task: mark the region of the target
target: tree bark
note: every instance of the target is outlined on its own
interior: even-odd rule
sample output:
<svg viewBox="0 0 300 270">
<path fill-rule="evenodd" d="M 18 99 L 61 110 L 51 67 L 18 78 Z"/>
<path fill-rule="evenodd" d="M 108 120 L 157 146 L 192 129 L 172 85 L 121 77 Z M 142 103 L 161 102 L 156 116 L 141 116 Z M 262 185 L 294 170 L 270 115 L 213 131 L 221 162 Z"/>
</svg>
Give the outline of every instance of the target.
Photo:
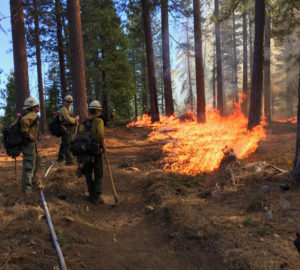
<svg viewBox="0 0 300 270">
<path fill-rule="evenodd" d="M 216 48 L 216 52 L 217 72 L 217 108 L 222 116 L 223 114 L 224 116 L 224 110 L 223 83 L 222 66 L 221 51 L 220 32 L 220 26 L 218 22 L 216 22 L 215 24 L 215 28 Z M 215 16 L 217 20 L 219 17 L 219 0 L 215 0 Z"/>
<path fill-rule="evenodd" d="M 253 24 L 252 19 L 250 13 L 249 15 L 249 47 L 250 63 L 250 74 L 252 80 L 253 70 Z"/>
<path fill-rule="evenodd" d="M 233 79 L 234 97 L 234 103 L 238 103 L 239 101 L 238 91 L 238 87 L 237 82 L 238 84 L 237 71 L 237 60 L 236 35 L 236 28 L 235 15 L 234 10 L 232 15 L 233 31 Z"/>
<path fill-rule="evenodd" d="M 263 77 L 264 51 L 264 37 L 265 15 L 265 0 L 256 0 L 255 5 L 255 35 L 254 48 L 253 71 L 251 87 L 251 94 L 249 114 L 248 127 L 249 130 L 252 130 L 252 128 L 260 124 L 261 119 L 262 107 L 262 99 Z"/>
<path fill-rule="evenodd" d="M 67 95 L 67 91 L 66 72 L 65 64 L 64 49 L 63 41 L 62 28 L 61 15 L 62 9 L 60 0 L 55 0 L 55 8 L 56 24 L 57 44 L 57 49 L 59 57 L 60 76 L 61 86 L 61 95 L 62 99 Z"/>
<path fill-rule="evenodd" d="M 137 100 L 137 96 L 135 93 L 134 100 L 135 116 L 135 120 L 137 120 L 138 112 Z"/>
<path fill-rule="evenodd" d="M 271 20 L 270 16 L 266 16 L 265 27 L 265 46 L 264 55 L 265 53 L 264 62 L 264 114 L 266 118 L 266 120 L 269 124 L 271 121 L 271 91 L 270 87 L 271 83 L 270 68 L 270 38 L 271 24 Z"/>
<path fill-rule="evenodd" d="M 213 108 L 216 109 L 216 73 L 215 75 L 216 71 L 216 61 L 215 56 L 214 54 L 213 61 L 213 69 L 212 82 L 213 86 L 212 84 L 213 88 Z"/>
<path fill-rule="evenodd" d="M 24 17 L 22 2 L 22 0 L 10 0 L 11 23 L 12 31 L 13 54 L 14 58 L 14 74 L 16 94 L 16 112 L 21 112 L 26 98 L 29 97 L 29 89 L 28 68 L 27 59 L 25 38 Z"/>
<path fill-rule="evenodd" d="M 187 44 L 186 48 L 187 60 L 188 76 L 189 92 L 189 99 L 191 106 L 191 110 L 193 113 L 194 109 L 194 101 L 193 94 L 192 83 L 192 79 L 190 63 L 190 56 L 189 47 L 190 41 L 189 37 L 188 22 L 186 22 L 186 34 Z"/>
<path fill-rule="evenodd" d="M 202 47 L 202 40 L 201 23 L 201 19 L 200 4 L 199 0 L 193 0 L 194 23 L 195 48 L 195 58 L 196 76 L 196 80 L 197 102 L 197 118 L 198 122 L 202 122 L 202 123 L 206 121 L 206 114 L 205 116 L 206 110 L 205 94 L 204 77 L 203 62 Z"/>
<path fill-rule="evenodd" d="M 295 157 L 294 161 L 293 174 L 296 179 L 296 180 L 299 184 L 300 180 L 300 54 L 298 58 L 299 66 L 298 85 L 298 101 L 297 120 L 297 126 L 296 145 L 296 150 Z"/>
<path fill-rule="evenodd" d="M 142 104 L 144 109 L 144 106 L 148 107 L 148 103 L 147 86 L 147 81 L 146 62 L 146 58 L 147 57 L 143 56 L 142 63 L 142 85 L 143 89 L 142 90 Z M 143 109 L 143 114 L 145 113 Z"/>
<path fill-rule="evenodd" d="M 42 71 L 41 57 L 40 42 L 40 34 L 38 12 L 37 0 L 33 0 L 34 10 L 33 14 L 34 16 L 34 21 L 35 27 L 34 31 L 35 37 L 35 46 L 36 50 L 37 66 L 38 87 L 39 97 L 40 102 L 41 122 L 41 132 L 44 133 L 47 129 L 46 116 L 46 112 L 44 98 L 43 88 Z"/>
<path fill-rule="evenodd" d="M 242 110 L 245 116 L 246 115 L 247 117 L 247 107 L 248 101 L 247 103 L 248 97 L 248 53 L 247 38 L 248 40 L 247 33 L 247 21 L 246 12 L 244 12 L 243 15 L 243 97 Z"/>
<path fill-rule="evenodd" d="M 81 120 L 87 117 L 86 94 L 86 85 L 85 78 L 84 63 L 83 46 L 81 24 L 80 11 L 80 7 L 79 0 L 68 0 L 67 3 L 68 13 L 68 17 L 70 32 L 70 45 L 71 59 L 72 81 L 73 86 L 74 106 L 75 114 L 79 114 Z"/>
<path fill-rule="evenodd" d="M 164 88 L 165 106 L 165 110 L 166 116 L 170 116 L 174 114 L 173 97 L 172 93 L 171 76 L 170 52 L 169 41 L 169 32 L 168 11 L 168 0 L 161 0 L 161 12 L 162 34 L 162 45 L 163 67 L 163 74 Z"/>
<path fill-rule="evenodd" d="M 150 93 L 151 113 L 151 118 L 152 122 L 160 121 L 159 116 L 158 106 L 157 95 L 157 90 L 155 74 L 154 58 L 152 40 L 151 26 L 150 9 L 150 5 L 148 0 L 143 0 L 141 1 L 142 5 L 143 21 L 144 25 L 145 39 L 147 56 L 148 72 L 148 80 Z"/>
</svg>

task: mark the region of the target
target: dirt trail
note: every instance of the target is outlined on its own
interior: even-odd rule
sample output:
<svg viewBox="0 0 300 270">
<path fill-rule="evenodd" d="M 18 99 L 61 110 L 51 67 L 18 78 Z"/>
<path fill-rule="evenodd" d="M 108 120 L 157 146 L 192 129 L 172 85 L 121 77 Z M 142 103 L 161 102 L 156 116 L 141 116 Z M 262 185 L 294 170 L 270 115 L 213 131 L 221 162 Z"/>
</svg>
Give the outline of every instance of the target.
<svg viewBox="0 0 300 270">
<path fill-rule="evenodd" d="M 113 200 L 107 169 L 104 163 L 103 196 L 105 204 L 96 206 L 86 200 L 87 192 L 84 178 L 76 178 L 75 173 L 76 165 L 67 167 L 61 164 L 56 165 L 44 181 L 44 192 L 54 227 L 63 251 L 68 269 L 114 269 L 199 269 L 197 260 L 192 251 L 176 248 L 172 243 L 169 230 L 166 223 L 162 220 L 153 217 L 146 205 L 145 190 L 148 184 L 147 172 L 157 168 L 157 160 L 160 156 L 160 145 L 151 143 L 145 140 L 147 131 L 134 129 L 129 131 L 124 128 L 110 128 L 106 130 L 106 142 L 115 182 L 121 201 L 120 205 L 112 208 Z M 40 200 L 38 188 L 28 198 L 19 192 L 20 184 L 16 185 L 14 181 L 14 163 L 11 159 L 7 159 L 1 153 L 0 220 L 0 254 L 0 269 L 59 269 L 55 251 L 49 233 Z M 58 148 L 59 139 L 47 136 L 39 144 L 42 161 L 40 172 L 40 176 L 44 174 L 47 168 L 55 158 Z M 22 161 L 18 161 L 19 179 Z"/>
</svg>

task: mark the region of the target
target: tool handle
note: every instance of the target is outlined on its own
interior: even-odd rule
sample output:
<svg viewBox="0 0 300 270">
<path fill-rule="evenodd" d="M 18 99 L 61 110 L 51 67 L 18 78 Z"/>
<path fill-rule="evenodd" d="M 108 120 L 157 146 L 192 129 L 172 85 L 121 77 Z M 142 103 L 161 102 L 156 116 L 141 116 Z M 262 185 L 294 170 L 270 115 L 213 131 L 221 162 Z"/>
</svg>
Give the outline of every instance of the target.
<svg viewBox="0 0 300 270">
<path fill-rule="evenodd" d="M 119 201 L 115 186 L 112 174 L 111 169 L 108 158 L 107 153 L 108 152 L 104 151 L 103 150 L 106 161 L 110 177 L 111 184 L 112 186 L 113 194 L 115 202 L 115 204 L 118 204 Z"/>
<path fill-rule="evenodd" d="M 17 185 L 18 183 L 17 170 L 17 162 L 16 157 L 14 157 L 15 163 L 15 179 Z"/>
</svg>

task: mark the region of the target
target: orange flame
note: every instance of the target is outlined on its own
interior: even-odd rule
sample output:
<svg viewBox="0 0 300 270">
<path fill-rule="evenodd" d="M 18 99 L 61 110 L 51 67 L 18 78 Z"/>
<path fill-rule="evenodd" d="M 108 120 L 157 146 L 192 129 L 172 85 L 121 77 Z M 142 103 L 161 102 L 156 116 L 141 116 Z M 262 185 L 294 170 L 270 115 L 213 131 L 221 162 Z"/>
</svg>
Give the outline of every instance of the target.
<svg viewBox="0 0 300 270">
<path fill-rule="evenodd" d="M 297 116 L 295 116 L 288 119 L 280 120 L 275 120 L 275 122 L 286 123 L 288 122 L 293 123 L 297 123 Z"/>
<path fill-rule="evenodd" d="M 161 116 L 161 121 L 152 124 L 149 116 L 145 115 L 127 126 L 150 127 L 154 130 L 149 136 L 150 140 L 166 140 L 166 144 L 163 147 L 163 151 L 166 155 L 163 161 L 165 170 L 181 174 L 196 175 L 203 172 L 210 172 L 219 167 L 226 151 L 232 149 L 238 158 L 244 158 L 257 149 L 259 141 L 265 139 L 266 135 L 264 127 L 267 124 L 263 121 L 261 125 L 257 126 L 251 131 L 247 130 L 248 119 L 241 112 L 240 104 L 238 104 L 232 114 L 225 118 L 221 116 L 216 110 L 210 109 L 207 112 L 207 119 L 206 123 L 198 123 L 194 114 L 188 116 L 189 120 L 183 121 L 173 116 L 169 117 Z"/>
</svg>

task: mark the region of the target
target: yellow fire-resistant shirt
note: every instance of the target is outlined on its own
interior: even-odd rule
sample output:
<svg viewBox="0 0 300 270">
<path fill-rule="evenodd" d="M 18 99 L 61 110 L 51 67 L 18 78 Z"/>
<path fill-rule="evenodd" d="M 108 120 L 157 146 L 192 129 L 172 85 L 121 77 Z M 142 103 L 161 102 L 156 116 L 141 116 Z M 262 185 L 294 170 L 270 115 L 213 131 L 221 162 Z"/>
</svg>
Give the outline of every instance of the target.
<svg viewBox="0 0 300 270">
<path fill-rule="evenodd" d="M 38 137 L 39 131 L 39 118 L 36 112 L 29 112 L 21 118 L 21 132 L 24 133 L 29 133 L 36 137 Z"/>
<path fill-rule="evenodd" d="M 88 119 L 95 119 L 92 121 L 91 132 L 93 136 L 97 141 L 99 143 L 100 147 L 103 147 L 104 145 L 104 123 L 102 119 L 98 117 L 97 118 L 95 114 L 90 114 L 88 117 Z M 79 128 L 79 131 L 84 131 L 85 129 L 85 128 L 84 124 L 81 124 Z"/>
<path fill-rule="evenodd" d="M 62 123 L 62 125 L 66 125 L 73 126 L 77 123 L 76 122 L 75 118 L 72 117 L 72 113 L 70 109 L 64 106 L 59 110 L 59 118 Z"/>
</svg>

